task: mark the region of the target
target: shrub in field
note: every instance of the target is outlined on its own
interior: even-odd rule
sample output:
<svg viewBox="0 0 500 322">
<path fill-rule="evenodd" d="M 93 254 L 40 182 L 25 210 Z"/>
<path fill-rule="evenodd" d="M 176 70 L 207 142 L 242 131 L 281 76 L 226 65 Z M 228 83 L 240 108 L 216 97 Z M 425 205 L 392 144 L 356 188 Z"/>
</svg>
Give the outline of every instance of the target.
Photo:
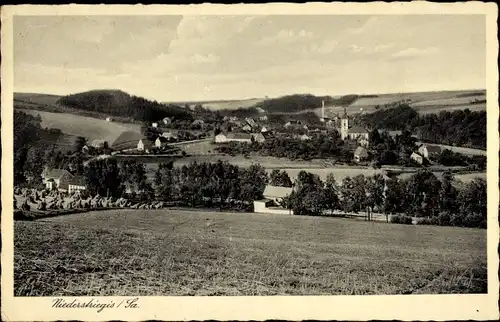
<svg viewBox="0 0 500 322">
<path fill-rule="evenodd" d="M 426 218 L 422 218 L 417 221 L 417 225 L 438 225 L 437 218 L 433 217 L 424 217 Z"/>
<path fill-rule="evenodd" d="M 410 216 L 402 215 L 394 215 L 392 216 L 391 217 L 391 223 L 404 224 L 411 225 L 412 223 L 412 219 Z"/>
</svg>

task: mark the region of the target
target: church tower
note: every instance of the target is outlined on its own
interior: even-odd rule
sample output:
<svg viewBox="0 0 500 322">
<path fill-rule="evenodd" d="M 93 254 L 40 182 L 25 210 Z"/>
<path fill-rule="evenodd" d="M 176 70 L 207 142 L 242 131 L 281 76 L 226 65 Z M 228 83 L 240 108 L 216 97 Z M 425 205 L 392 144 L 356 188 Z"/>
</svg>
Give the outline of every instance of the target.
<svg viewBox="0 0 500 322">
<path fill-rule="evenodd" d="M 348 137 L 348 131 L 349 125 L 348 116 L 346 110 L 346 108 L 344 108 L 344 114 L 341 118 L 340 123 L 340 131 L 341 139 L 344 140 Z"/>
</svg>

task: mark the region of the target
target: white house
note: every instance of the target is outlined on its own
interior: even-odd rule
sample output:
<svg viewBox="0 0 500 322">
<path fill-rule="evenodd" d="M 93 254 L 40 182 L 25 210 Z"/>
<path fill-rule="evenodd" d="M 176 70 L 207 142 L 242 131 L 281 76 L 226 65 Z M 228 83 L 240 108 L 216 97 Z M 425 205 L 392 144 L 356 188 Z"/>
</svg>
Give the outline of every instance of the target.
<svg viewBox="0 0 500 322">
<path fill-rule="evenodd" d="M 369 140 L 369 134 L 367 130 L 363 128 L 358 126 L 354 126 L 354 127 L 348 129 L 347 134 L 347 138 L 353 140 L 364 139 Z"/>
<path fill-rule="evenodd" d="M 260 116 L 259 119 L 262 121 L 268 121 L 268 116 L 266 115 L 262 115 L 264 116 Z"/>
<path fill-rule="evenodd" d="M 264 125 L 261 130 L 262 133 L 264 133 L 268 132 L 268 130 Z"/>
<path fill-rule="evenodd" d="M 257 142 L 261 143 L 265 141 L 265 136 L 261 133 L 255 133 L 251 135 L 251 136 L 255 142 Z"/>
<path fill-rule="evenodd" d="M 108 122 L 112 122 L 112 118 L 111 117 L 107 117 L 106 120 Z"/>
<path fill-rule="evenodd" d="M 140 139 L 137 144 L 137 150 L 140 151 L 146 151 L 148 154 L 152 147 L 152 143 L 149 140 L 145 139 Z"/>
<path fill-rule="evenodd" d="M 81 191 L 86 190 L 86 184 L 85 177 L 81 176 L 76 176 L 71 179 L 70 180 L 68 184 L 68 193 L 73 193 L 77 191 Z"/>
<path fill-rule="evenodd" d="M 177 137 L 176 135 L 171 132 L 164 132 L 163 134 L 162 132 L 162 137 L 166 138 L 167 139 L 176 139 Z"/>
<path fill-rule="evenodd" d="M 42 173 L 42 181 L 44 185 L 45 185 L 47 189 L 57 189 L 61 191 L 67 191 L 70 180 L 73 179 L 73 175 L 66 170 L 62 169 L 53 169 L 49 170 L 45 169 Z"/>
<path fill-rule="evenodd" d="M 167 144 L 167 138 L 163 137 L 164 136 L 159 136 L 155 141 L 155 146 L 158 148 L 164 148 Z"/>
<path fill-rule="evenodd" d="M 245 120 L 250 127 L 252 128 L 257 126 L 257 123 L 251 118 L 246 118 Z"/>
<path fill-rule="evenodd" d="M 303 134 L 298 137 L 298 138 L 303 141 L 311 140 L 311 137 L 306 134 Z"/>
<path fill-rule="evenodd" d="M 158 123 L 154 122 L 153 124 L 152 122 L 152 127 L 155 128 L 159 127 L 158 126 Z"/>
<path fill-rule="evenodd" d="M 247 132 L 251 132 L 252 131 L 252 127 L 249 125 L 247 124 L 241 129 Z"/>
</svg>

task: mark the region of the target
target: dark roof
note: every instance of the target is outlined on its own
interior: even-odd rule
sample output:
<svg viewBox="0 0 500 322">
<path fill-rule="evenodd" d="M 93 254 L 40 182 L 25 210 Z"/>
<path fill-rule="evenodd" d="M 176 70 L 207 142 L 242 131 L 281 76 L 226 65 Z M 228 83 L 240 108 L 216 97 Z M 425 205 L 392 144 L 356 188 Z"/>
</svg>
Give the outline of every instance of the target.
<svg viewBox="0 0 500 322">
<path fill-rule="evenodd" d="M 424 144 L 422 145 L 426 147 L 426 148 L 429 153 L 439 153 L 441 152 L 441 148 L 439 146 L 433 145 Z"/>
<path fill-rule="evenodd" d="M 70 179 L 68 184 L 73 185 L 86 186 L 86 178 L 83 176 L 75 176 L 71 180 Z"/>
<path fill-rule="evenodd" d="M 168 142 L 167 138 L 162 136 L 158 136 L 160 137 L 156 138 L 160 140 L 160 142 L 164 143 Z"/>
<path fill-rule="evenodd" d="M 73 176 L 67 170 L 61 169 L 50 169 L 52 170 L 48 170 L 45 174 L 45 178 L 48 179 L 58 179 L 64 175 L 62 174 L 65 174 L 71 176 Z"/>
<path fill-rule="evenodd" d="M 149 140 L 150 139 L 144 138 L 142 139 L 141 139 L 144 146 L 144 148 L 152 148 L 154 144 L 154 143 Z M 138 141 L 135 146 L 136 148 L 138 143 Z"/>
<path fill-rule="evenodd" d="M 359 126 L 353 126 L 353 127 L 348 129 L 348 132 L 351 133 L 368 133 L 367 130 Z"/>
</svg>

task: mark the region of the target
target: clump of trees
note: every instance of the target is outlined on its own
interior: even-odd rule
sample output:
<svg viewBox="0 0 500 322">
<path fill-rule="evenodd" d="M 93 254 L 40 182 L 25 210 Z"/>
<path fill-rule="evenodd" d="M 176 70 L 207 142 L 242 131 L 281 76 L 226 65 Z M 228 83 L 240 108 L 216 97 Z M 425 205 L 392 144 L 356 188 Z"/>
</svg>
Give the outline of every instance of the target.
<svg viewBox="0 0 500 322">
<path fill-rule="evenodd" d="M 64 106 L 76 109 L 104 113 L 111 116 L 126 117 L 132 117 L 134 120 L 151 122 L 160 120 L 166 117 L 172 117 L 177 119 L 192 120 L 193 118 L 192 113 L 184 108 L 171 104 L 165 104 L 145 99 L 141 97 L 130 95 L 124 92 L 117 90 L 95 90 L 82 93 L 68 95 L 60 98 L 57 103 Z"/>
<path fill-rule="evenodd" d="M 293 160 L 300 159 L 307 160 L 316 159 L 333 158 L 341 162 L 351 162 L 353 158 L 353 153 L 351 149 L 343 143 L 336 131 L 330 135 L 325 135 L 321 134 L 312 136 L 310 140 L 303 140 L 285 137 L 278 137 L 267 140 L 261 143 L 255 142 L 250 144 L 239 142 L 230 142 L 215 148 L 217 152 L 233 155 L 241 154 L 246 155 L 254 153 L 264 156 L 271 156 L 280 158 L 284 157 Z"/>
<path fill-rule="evenodd" d="M 359 122 L 372 128 L 381 128 L 389 130 L 408 130 L 415 134 L 423 141 L 443 144 L 485 149 L 486 147 L 486 111 L 471 111 L 468 109 L 453 111 L 442 111 L 437 114 L 430 114 L 420 115 L 406 103 L 401 103 L 397 107 L 386 109 L 376 111 L 372 113 L 363 115 L 359 118 Z"/>
</svg>

